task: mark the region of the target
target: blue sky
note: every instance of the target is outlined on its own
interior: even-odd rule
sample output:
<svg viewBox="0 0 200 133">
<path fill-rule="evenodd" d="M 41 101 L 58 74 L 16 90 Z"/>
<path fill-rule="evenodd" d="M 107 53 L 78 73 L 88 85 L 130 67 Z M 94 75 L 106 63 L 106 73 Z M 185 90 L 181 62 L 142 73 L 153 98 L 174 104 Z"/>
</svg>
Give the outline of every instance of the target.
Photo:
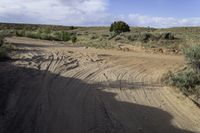
<svg viewBox="0 0 200 133">
<path fill-rule="evenodd" d="M 199 5 L 200 7 L 200 0 L 111 0 L 110 3 L 109 11 L 113 13 L 114 14 L 124 14 L 137 13 L 151 16 L 170 17 L 182 18 L 187 17 L 198 17 L 200 16 L 199 12 L 200 10 Z"/>
<path fill-rule="evenodd" d="M 126 21 L 129 25 L 136 26 L 166 27 L 189 26 L 200 26 L 200 0 L 0 0 L 0 22 L 24 23 L 55 24 L 63 25 L 96 26 L 106 26 L 116 20 L 121 20 Z"/>
</svg>

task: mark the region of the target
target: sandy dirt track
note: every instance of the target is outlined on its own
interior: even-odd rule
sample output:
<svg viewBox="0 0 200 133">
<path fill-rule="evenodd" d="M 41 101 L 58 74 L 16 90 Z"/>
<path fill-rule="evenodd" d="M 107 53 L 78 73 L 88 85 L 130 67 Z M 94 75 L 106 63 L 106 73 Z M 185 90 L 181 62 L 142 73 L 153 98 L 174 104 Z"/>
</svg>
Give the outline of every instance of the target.
<svg viewBox="0 0 200 133">
<path fill-rule="evenodd" d="M 169 70 L 172 70 L 184 65 L 184 59 L 180 56 L 172 56 L 142 53 L 135 53 L 110 50 L 98 50 L 90 48 L 86 49 L 82 47 L 68 47 L 48 41 L 36 41 L 31 39 L 21 38 L 11 38 L 7 41 L 15 43 L 17 50 L 13 53 L 14 61 L 0 63 L 0 133 L 200 133 L 200 109 L 195 106 L 192 102 L 181 94 L 168 87 L 161 85 L 161 76 Z"/>
</svg>

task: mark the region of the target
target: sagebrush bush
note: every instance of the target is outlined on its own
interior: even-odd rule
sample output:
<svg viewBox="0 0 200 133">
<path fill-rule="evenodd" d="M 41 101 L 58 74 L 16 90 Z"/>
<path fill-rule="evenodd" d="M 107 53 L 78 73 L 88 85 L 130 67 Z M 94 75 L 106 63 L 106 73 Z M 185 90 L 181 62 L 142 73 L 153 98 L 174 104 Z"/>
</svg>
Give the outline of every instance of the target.
<svg viewBox="0 0 200 133">
<path fill-rule="evenodd" d="M 34 31 L 30 31 L 20 30 L 16 32 L 16 35 L 20 37 L 27 37 L 37 39 L 48 40 L 63 41 L 69 41 L 71 37 L 71 36 L 68 32 L 62 31 L 51 31 L 51 30 L 47 28 L 48 29 L 38 29 Z"/>
<path fill-rule="evenodd" d="M 0 38 L 0 48 L 4 43 L 4 39 L 1 35 Z"/>
<path fill-rule="evenodd" d="M 40 39 L 45 40 L 51 40 L 49 34 L 45 33 L 41 33 L 40 35 Z"/>
<path fill-rule="evenodd" d="M 174 35 L 171 33 L 162 33 L 161 35 L 161 39 L 170 40 L 171 40 L 175 39 Z"/>
<path fill-rule="evenodd" d="M 98 36 L 96 35 L 91 35 L 90 38 L 92 40 L 98 39 Z"/>
<path fill-rule="evenodd" d="M 142 35 L 141 33 L 139 40 L 143 42 L 145 42 L 157 40 L 156 36 L 150 33 L 143 33 Z"/>
<path fill-rule="evenodd" d="M 0 47 L 0 60 L 2 60 L 9 59 L 8 54 L 8 53 L 12 48 L 13 47 L 9 44 L 7 44 L 3 43 Z"/>
<path fill-rule="evenodd" d="M 159 41 L 166 40 L 166 41 L 175 39 L 175 37 L 170 33 L 164 33 L 160 34 L 156 33 L 144 32 L 140 33 L 135 33 L 128 36 L 127 37 L 128 40 L 131 41 L 138 41 L 146 43 L 150 41 L 158 42 Z"/>
<path fill-rule="evenodd" d="M 200 90 L 197 89 L 199 89 L 198 86 L 200 86 L 200 75 L 197 74 L 193 69 L 189 68 L 189 69 L 184 70 L 174 74 L 172 72 L 169 78 L 169 82 L 168 82 L 169 84 L 177 87 L 181 89 L 181 91 L 185 93 L 186 94 L 198 94 L 196 93 L 200 91 Z"/>
<path fill-rule="evenodd" d="M 16 35 L 20 37 L 25 37 L 25 30 L 17 30 Z"/>
<path fill-rule="evenodd" d="M 61 41 L 69 41 L 70 39 L 70 34 L 67 32 L 62 31 L 61 34 L 62 38 L 61 36 Z"/>
<path fill-rule="evenodd" d="M 200 71 L 200 45 L 195 45 L 193 46 L 192 46 L 186 49 L 184 49 L 184 54 L 189 64 L 199 73 Z"/>
<path fill-rule="evenodd" d="M 128 35 L 127 38 L 129 41 L 134 41 L 138 40 L 139 35 L 137 34 L 131 34 L 133 35 Z"/>
<path fill-rule="evenodd" d="M 169 77 L 168 82 L 169 84 L 177 87 L 181 89 L 184 93 L 188 95 L 192 94 L 199 97 L 200 95 L 200 46 L 198 45 L 194 46 L 192 46 L 184 50 L 184 54 L 189 64 L 189 65 L 187 68 L 187 69 L 182 70 L 174 74 L 175 73 L 170 73 L 168 77 Z"/>
<path fill-rule="evenodd" d="M 4 56 L 5 58 L 6 53 L 5 49 L 2 47 L 4 43 L 3 38 L 4 37 L 0 36 L 0 58 L 1 60 Z"/>
<path fill-rule="evenodd" d="M 1 47 L 0 48 L 0 59 L 5 59 L 7 56 L 7 52 L 5 48 Z"/>
<path fill-rule="evenodd" d="M 73 44 L 75 44 L 77 40 L 77 37 L 75 36 L 74 35 L 71 39 Z"/>
</svg>

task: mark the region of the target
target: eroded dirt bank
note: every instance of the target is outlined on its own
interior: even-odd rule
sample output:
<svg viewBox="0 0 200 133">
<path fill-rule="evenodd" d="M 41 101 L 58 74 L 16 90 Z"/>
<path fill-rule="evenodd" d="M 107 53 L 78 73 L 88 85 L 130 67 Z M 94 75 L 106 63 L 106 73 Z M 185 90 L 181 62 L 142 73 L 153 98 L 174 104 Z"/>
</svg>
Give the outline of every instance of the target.
<svg viewBox="0 0 200 133">
<path fill-rule="evenodd" d="M 13 38 L 8 40 L 15 43 L 16 49 L 13 61 L 0 63 L 0 104 L 0 132 L 3 133 L 200 133 L 200 110 L 189 100 L 182 95 L 174 92 L 171 88 L 163 86 L 160 81 L 163 74 L 168 71 L 184 65 L 184 59 L 180 56 L 172 56 L 151 54 L 123 52 L 107 50 L 86 49 L 79 47 L 68 47 L 44 41 L 35 41 L 30 39 L 20 38 Z"/>
</svg>

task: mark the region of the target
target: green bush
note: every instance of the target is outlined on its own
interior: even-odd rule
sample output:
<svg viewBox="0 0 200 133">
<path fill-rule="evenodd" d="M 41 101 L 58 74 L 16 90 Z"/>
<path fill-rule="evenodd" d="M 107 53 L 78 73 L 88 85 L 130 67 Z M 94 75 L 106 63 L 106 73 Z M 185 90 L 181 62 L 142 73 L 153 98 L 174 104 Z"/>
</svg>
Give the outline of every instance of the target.
<svg viewBox="0 0 200 133">
<path fill-rule="evenodd" d="M 54 32 L 53 35 L 52 37 L 51 35 L 52 39 L 52 40 L 61 41 L 69 41 L 70 39 L 70 34 L 67 32 L 61 31 L 57 31 L 59 32 Z"/>
<path fill-rule="evenodd" d="M 71 36 L 68 32 L 62 31 L 52 31 L 48 28 L 42 29 L 40 28 L 34 31 L 30 31 L 20 30 L 16 32 L 16 35 L 20 37 L 27 37 L 37 39 L 48 40 L 63 41 L 69 41 L 71 37 Z"/>
<path fill-rule="evenodd" d="M 111 33 L 109 38 L 107 39 L 110 40 L 114 38 L 119 34 L 117 33 Z"/>
<path fill-rule="evenodd" d="M 40 39 L 45 40 L 51 40 L 49 34 L 45 33 L 41 33 L 40 35 Z"/>
<path fill-rule="evenodd" d="M 67 32 L 62 31 L 61 34 L 62 37 L 60 38 L 62 38 L 61 41 L 69 41 L 70 39 L 70 34 Z"/>
<path fill-rule="evenodd" d="M 0 48 L 4 43 L 4 39 L 1 35 L 0 38 Z"/>
<path fill-rule="evenodd" d="M 7 52 L 5 48 L 1 47 L 0 48 L 0 59 L 4 59 L 7 58 Z"/>
<path fill-rule="evenodd" d="M 70 30 L 72 30 L 77 29 L 73 26 L 70 26 L 69 29 Z"/>
<path fill-rule="evenodd" d="M 161 39 L 170 40 L 171 40 L 175 39 L 174 35 L 171 33 L 164 33 L 161 35 Z"/>
<path fill-rule="evenodd" d="M 115 39 L 115 41 L 119 41 L 124 39 L 120 36 L 117 36 Z"/>
<path fill-rule="evenodd" d="M 125 32 L 130 32 L 130 28 L 129 25 L 122 21 L 119 21 L 112 23 L 110 28 L 110 32 L 120 33 Z"/>
<path fill-rule="evenodd" d="M 26 33 L 25 31 L 25 37 L 33 38 L 38 39 L 40 39 L 40 33 L 36 32 L 27 31 Z"/>
<path fill-rule="evenodd" d="M 0 60 L 10 59 L 9 58 L 8 53 L 11 49 L 13 47 L 9 44 L 2 44 L 0 47 Z"/>
<path fill-rule="evenodd" d="M 151 38 L 155 37 L 151 34 L 149 33 L 143 33 L 145 34 L 141 34 L 140 40 L 144 42 L 147 42 L 151 40 Z"/>
<path fill-rule="evenodd" d="M 177 87 L 181 89 L 181 91 L 188 95 L 191 94 L 195 94 L 196 96 L 197 92 L 200 92 L 199 88 L 200 84 L 200 75 L 199 75 L 192 69 L 190 68 L 179 72 L 175 74 L 171 73 L 169 79 L 169 84 Z"/>
<path fill-rule="evenodd" d="M 174 85 L 180 88 L 193 88 L 196 86 L 194 85 L 199 83 L 198 79 L 199 81 L 199 77 L 191 68 L 190 70 L 186 69 L 186 70 L 181 71 L 175 74 L 171 75 L 171 77 L 170 77 L 172 81 L 172 83 L 171 81 L 172 85 Z"/>
<path fill-rule="evenodd" d="M 77 40 L 77 37 L 75 36 L 74 35 L 71 39 L 73 44 L 75 44 Z"/>
<path fill-rule="evenodd" d="M 189 64 L 190 64 L 187 69 L 179 71 L 179 72 L 174 74 L 172 73 L 169 74 L 168 79 L 169 77 L 168 82 L 169 84 L 177 87 L 181 89 L 184 93 L 188 95 L 192 94 L 198 96 L 199 98 L 200 94 L 200 46 L 196 45 L 195 46 L 191 46 L 191 47 L 184 50 L 184 54 Z"/>
<path fill-rule="evenodd" d="M 61 38 L 59 32 L 53 32 L 49 35 L 49 39 L 52 40 L 57 41 L 61 41 Z"/>
<path fill-rule="evenodd" d="M 16 33 L 17 36 L 21 37 L 25 37 L 25 30 L 18 30 Z"/>
<path fill-rule="evenodd" d="M 195 45 L 193 46 L 192 46 L 184 50 L 184 53 L 187 60 L 190 65 L 199 73 L 200 71 L 200 45 Z"/>
<path fill-rule="evenodd" d="M 128 35 L 127 38 L 129 41 L 136 41 L 138 39 L 138 35 L 134 34 L 130 35 Z"/>
<path fill-rule="evenodd" d="M 89 38 L 92 40 L 94 40 L 98 38 L 98 36 L 97 35 L 93 35 Z"/>
</svg>

